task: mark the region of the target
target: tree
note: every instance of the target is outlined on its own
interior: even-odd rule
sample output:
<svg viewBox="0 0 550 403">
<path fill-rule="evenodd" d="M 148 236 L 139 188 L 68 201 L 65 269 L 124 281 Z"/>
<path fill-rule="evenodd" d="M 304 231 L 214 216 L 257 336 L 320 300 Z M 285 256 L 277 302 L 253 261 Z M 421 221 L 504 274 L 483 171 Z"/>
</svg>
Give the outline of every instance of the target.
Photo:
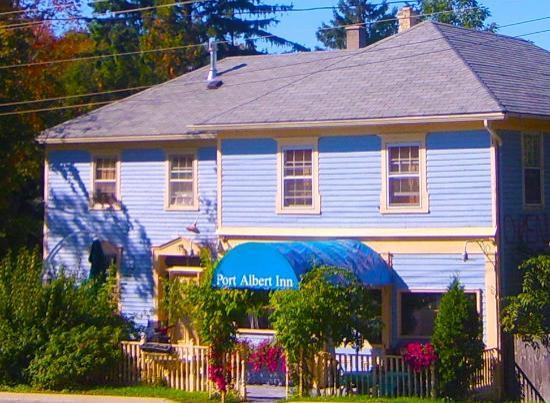
<svg viewBox="0 0 550 403">
<path fill-rule="evenodd" d="M 483 30 L 487 30 L 496 31 L 496 24 L 486 24 L 487 18 L 491 16 L 490 10 L 485 6 L 481 4 L 478 0 L 418 0 L 418 4 L 421 14 L 428 14 L 439 13 L 428 17 L 426 17 L 432 20 L 472 29 Z M 454 12 L 444 12 L 452 10 Z"/>
<path fill-rule="evenodd" d="M 471 380 L 475 373 L 482 365 L 483 342 L 482 337 L 482 324 L 476 308 L 475 300 L 468 296 L 456 277 L 451 283 L 441 300 L 438 313 L 435 319 L 432 341 L 438 356 L 436 363 L 436 371 L 438 395 L 442 397 L 457 400 L 463 400 L 467 397 Z"/>
<path fill-rule="evenodd" d="M 288 363 L 294 369 L 293 374 L 299 386 L 299 394 L 303 395 L 308 388 L 312 371 L 309 367 L 316 354 L 327 348 L 342 344 L 357 344 L 371 337 L 379 331 L 381 324 L 376 318 L 376 311 L 372 300 L 367 297 L 366 288 L 350 273 L 344 270 L 326 267 L 322 267 L 313 270 L 304 275 L 301 281 L 299 290 L 291 290 L 275 291 L 270 298 L 270 304 L 273 312 L 270 318 L 277 335 L 277 340 L 284 348 Z"/>
<path fill-rule="evenodd" d="M 519 269 L 523 271 L 523 280 L 521 293 L 506 300 L 506 305 L 503 310 L 502 319 L 503 328 L 506 332 L 518 334 L 525 341 L 536 345 L 539 339 L 546 348 L 550 347 L 550 256 L 546 255 L 540 255 L 528 259 L 519 266 Z"/>
<path fill-rule="evenodd" d="M 333 18 L 329 24 L 323 23 L 318 29 L 316 35 L 318 40 L 324 44 L 327 48 L 338 49 L 342 49 L 346 47 L 346 34 L 345 30 L 342 26 L 360 23 L 364 24 L 367 36 L 366 41 L 367 45 L 374 43 L 397 32 L 397 23 L 394 19 L 397 9 L 390 9 L 388 3 L 385 1 L 380 4 L 374 4 L 369 0 L 339 0 L 337 7 L 333 11 Z M 384 21 L 389 19 L 392 21 Z"/>
</svg>

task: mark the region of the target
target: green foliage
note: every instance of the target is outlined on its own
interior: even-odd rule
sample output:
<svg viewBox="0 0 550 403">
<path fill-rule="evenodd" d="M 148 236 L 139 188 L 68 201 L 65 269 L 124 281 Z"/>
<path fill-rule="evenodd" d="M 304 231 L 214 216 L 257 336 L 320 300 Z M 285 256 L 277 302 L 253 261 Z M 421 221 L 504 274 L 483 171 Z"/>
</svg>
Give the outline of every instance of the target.
<svg viewBox="0 0 550 403">
<path fill-rule="evenodd" d="M 438 358 L 436 362 L 437 386 L 438 396 L 446 398 L 464 400 L 467 396 L 470 383 L 475 371 L 481 367 L 482 363 L 483 344 L 482 337 L 482 324 L 476 308 L 475 301 L 466 294 L 459 280 L 455 278 L 448 287 L 448 291 L 443 295 L 435 321 L 432 339 Z"/>
<path fill-rule="evenodd" d="M 116 312 L 116 299 L 112 291 L 116 281 L 115 272 L 111 269 L 106 283 L 89 282 L 79 285 L 74 278 L 61 274 L 48 285 L 42 284 L 42 260 L 38 252 L 22 250 L 17 254 L 9 253 L 0 261 L 0 333 L 2 337 L 0 348 L 0 384 L 30 383 L 47 388 L 65 387 L 85 378 L 88 384 L 103 381 L 95 375 L 102 374 L 109 365 L 113 365 L 118 353 L 118 341 L 127 336 L 131 328 Z M 89 343 L 83 338 L 79 338 L 80 333 L 87 334 Z M 72 358 L 78 361 L 70 364 L 66 360 Z M 61 356 L 66 353 L 69 358 Z"/>
<path fill-rule="evenodd" d="M 366 44 L 369 45 L 378 41 L 397 32 L 397 21 L 380 21 L 394 18 L 397 12 L 396 8 L 390 9 L 387 2 L 375 3 L 369 0 L 339 0 L 337 7 L 333 11 L 333 18 L 329 24 L 323 23 L 318 29 L 316 34 L 317 38 L 325 47 L 335 49 L 342 49 L 346 48 L 346 31 L 342 28 L 331 29 L 330 28 L 359 23 L 375 23 L 365 25 L 366 34 Z"/>
<path fill-rule="evenodd" d="M 519 269 L 523 271 L 523 276 L 522 291 L 517 295 L 507 299 L 505 308 L 503 309 L 502 324 L 505 331 L 518 334 L 522 337 L 524 341 L 536 344 L 539 339 L 545 347 L 550 347 L 550 256 L 546 255 L 540 255 L 528 259 L 519 266 Z"/>
<path fill-rule="evenodd" d="M 326 348 L 343 343 L 350 343 L 360 347 L 364 339 L 372 338 L 380 329 L 381 324 L 376 317 L 376 311 L 373 301 L 369 298 L 365 287 L 348 271 L 332 268 L 322 267 L 313 270 L 304 275 L 301 281 L 299 290 L 287 290 L 277 291 L 272 294 L 270 301 L 273 311 L 271 318 L 278 342 L 284 347 L 289 365 L 295 365 L 300 375 L 301 395 L 307 386 L 309 371 L 306 363 L 311 361 L 318 352 Z"/>
<path fill-rule="evenodd" d="M 481 4 L 479 0 L 418 0 L 421 14 L 425 14 L 440 13 L 427 18 L 437 21 L 462 27 L 480 30 L 488 30 L 495 31 L 497 27 L 493 24 L 487 25 L 486 22 L 487 18 L 491 16 L 490 10 L 485 6 Z M 454 12 L 442 13 L 453 9 Z"/>
<path fill-rule="evenodd" d="M 63 332 L 56 332 L 52 334 L 48 343 L 44 349 L 39 352 L 31 362 L 28 370 L 33 386 L 42 389 L 52 389 L 56 390 L 76 388 L 105 383 L 110 372 L 114 369 L 121 358 L 120 344 L 123 334 L 121 329 L 109 326 L 99 327 L 81 324 Z"/>
</svg>

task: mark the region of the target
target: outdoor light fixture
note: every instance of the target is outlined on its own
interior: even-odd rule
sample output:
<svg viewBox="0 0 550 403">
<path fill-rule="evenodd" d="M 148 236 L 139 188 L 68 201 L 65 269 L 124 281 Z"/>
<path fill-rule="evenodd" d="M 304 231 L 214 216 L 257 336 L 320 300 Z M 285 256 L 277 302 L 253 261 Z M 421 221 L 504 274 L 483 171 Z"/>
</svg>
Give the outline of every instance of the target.
<svg viewBox="0 0 550 403">
<path fill-rule="evenodd" d="M 466 242 L 465 240 L 463 255 L 462 253 L 462 258 L 463 262 L 465 262 L 469 260 L 469 256 L 467 250 L 467 244 L 472 241 L 468 240 Z"/>
<path fill-rule="evenodd" d="M 190 225 L 186 227 L 186 230 L 189 232 L 196 233 L 194 234 L 199 234 L 200 232 L 197 226 L 197 222 L 200 214 L 200 211 L 196 218 L 194 222 Z"/>
</svg>

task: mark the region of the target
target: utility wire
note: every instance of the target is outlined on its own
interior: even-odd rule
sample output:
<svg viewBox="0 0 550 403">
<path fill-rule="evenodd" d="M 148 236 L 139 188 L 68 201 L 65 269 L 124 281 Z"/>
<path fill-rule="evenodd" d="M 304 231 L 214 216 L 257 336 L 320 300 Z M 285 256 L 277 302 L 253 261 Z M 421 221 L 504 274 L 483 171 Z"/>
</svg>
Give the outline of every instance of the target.
<svg viewBox="0 0 550 403">
<path fill-rule="evenodd" d="M 204 46 L 204 44 L 189 44 L 191 45 L 186 45 L 164 48 L 127 52 L 90 56 L 75 58 L 62 59 L 46 61 L 17 64 L 0 66 L 0 70 L 12 68 L 40 66 L 86 60 L 96 60 L 106 58 L 121 56 L 125 56 L 158 52 L 178 50 L 188 48 Z M 399 20 L 399 18 L 390 18 L 392 19 L 387 19 L 356 24 L 350 24 L 324 28 L 320 30 L 340 29 L 352 26 L 361 25 L 374 25 L 380 23 Z M 438 12 L 417 15 L 418 17 L 438 15 L 448 13 L 459 12 L 461 11 L 450 10 Z M 247 40 L 257 40 L 276 36 L 274 35 L 267 35 L 249 39 Z M 229 41 L 217 41 L 217 43 L 229 43 Z M 478 8 L 476 7 L 472 8 L 467 8 L 467 10 Z"/>
<path fill-rule="evenodd" d="M 278 77 L 281 78 L 289 78 L 293 76 L 297 77 L 314 74 L 323 71 L 337 71 L 347 68 L 358 67 L 363 65 L 376 64 L 395 60 L 439 53 L 453 50 L 452 46 L 448 48 L 408 55 L 398 58 L 393 58 L 371 61 L 363 63 L 358 63 L 350 66 L 338 67 L 328 69 L 325 67 L 318 71 L 306 73 L 296 74 L 290 76 Z M 43 112 L 99 105 L 104 105 L 118 102 L 124 99 L 123 97 L 113 101 L 106 101 L 86 103 L 74 105 L 25 110 L 23 111 L 15 111 L 0 113 L 0 116 L 5 116 L 23 114 Z M 527 33 L 514 36 L 513 38 L 518 38 L 537 34 L 550 32 L 550 29 L 546 29 Z M 490 46 L 491 42 L 499 41 L 498 37 L 489 41 L 472 43 L 469 45 L 484 46 Z M 193 81 L 182 83 L 183 86 L 205 82 L 202 80 L 200 81 Z M 235 86 L 245 84 L 250 84 L 251 82 L 244 83 L 228 84 L 226 86 Z M 34 101 L 29 101 L 29 103 L 41 102 L 46 100 L 36 100 Z M 121 92 L 124 90 L 105 91 L 105 93 L 111 93 L 114 91 Z M 345 54 L 341 57 L 349 58 L 350 54 Z M 79 97 L 78 95 L 68 97 L 74 98 Z M 421 42 L 427 42 L 437 40 L 435 39 Z M 284 65 L 280 68 L 288 67 L 290 65 Z M 259 71 L 260 70 L 249 71 L 248 73 Z M 103 93 L 95 93 L 92 95 L 99 95 Z M 328 66 L 329 68 L 339 61 Z M 126 89 L 129 90 L 137 88 L 137 87 Z M 370 51 L 377 50 L 372 48 Z M 382 50 L 387 50 L 387 48 L 383 48 Z M 295 65 L 304 63 L 295 63 Z M 89 94 L 84 94 L 83 97 Z M 19 105 L 24 104 L 19 102 Z M 264 68 L 268 70 L 271 68 Z M 60 99 L 65 97 L 58 97 Z M 6 105 L 0 105 L 1 106 L 8 106 Z"/>
<path fill-rule="evenodd" d="M 48 19 L 15 24 L 3 26 L 0 26 L 1 29 L 10 30 L 24 28 L 27 26 L 33 26 L 55 21 L 76 20 L 101 20 L 101 18 L 95 17 L 70 17 L 72 18 L 52 19 Z M 106 14 L 105 17 L 109 15 L 115 15 L 124 14 L 158 8 L 161 7 L 171 7 L 177 5 L 206 2 L 211 0 L 188 0 L 182 2 L 172 3 L 164 5 L 152 6 L 123 10 L 119 10 Z M 469 10 L 481 9 L 481 7 L 469 7 L 459 10 L 449 10 L 423 14 L 418 14 L 416 17 L 430 16 L 456 12 L 461 12 Z M 400 20 L 396 17 L 370 22 L 353 24 L 349 24 L 349 26 L 354 25 L 374 25 L 380 23 Z M 292 12 L 292 9 L 284 11 L 277 11 L 274 13 L 281 13 Z M 332 29 L 343 28 L 346 26 L 342 26 L 338 27 L 331 27 L 326 29 Z M 303 9 L 303 11 L 311 11 L 316 8 L 313 7 L 308 9 Z M 319 7 L 319 9 L 323 9 L 326 7 Z"/>
<path fill-rule="evenodd" d="M 0 17 L 6 15 L 12 15 L 23 14 L 32 12 L 47 11 L 51 10 L 55 11 L 62 10 L 68 8 L 74 7 L 74 4 L 68 4 L 64 5 L 42 8 L 35 7 L 35 8 L 17 10 L 5 12 L 0 12 Z M 87 2 L 90 4 L 94 4 L 107 2 L 111 0 L 92 0 Z"/>
<path fill-rule="evenodd" d="M 141 90 L 149 88 L 155 85 L 145 85 L 141 86 L 131 87 L 126 88 L 113 90 L 74 95 L 64 96 L 49 98 L 38 99 L 29 101 L 21 101 L 4 103 L 0 103 L 0 107 L 15 106 L 30 104 L 48 102 L 63 100 L 86 97 L 111 94 Z"/>
</svg>

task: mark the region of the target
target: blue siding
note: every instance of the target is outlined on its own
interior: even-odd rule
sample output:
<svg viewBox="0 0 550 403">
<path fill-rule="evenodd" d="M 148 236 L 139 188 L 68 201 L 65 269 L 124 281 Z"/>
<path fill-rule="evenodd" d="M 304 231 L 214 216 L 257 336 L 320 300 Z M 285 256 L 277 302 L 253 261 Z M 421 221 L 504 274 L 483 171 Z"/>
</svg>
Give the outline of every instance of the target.
<svg viewBox="0 0 550 403">
<path fill-rule="evenodd" d="M 483 254 L 470 254 L 468 260 L 464 263 L 461 252 L 454 254 L 394 254 L 393 259 L 393 266 L 396 277 L 392 306 L 392 314 L 393 322 L 392 331 L 394 340 L 398 340 L 398 330 L 397 323 L 398 319 L 397 292 L 404 289 L 423 290 L 445 290 L 456 275 L 467 290 L 481 290 L 482 315 L 485 319 L 485 258 Z M 486 334 L 486 323 L 484 319 L 484 334 Z"/>
<path fill-rule="evenodd" d="M 223 169 L 222 192 L 222 214 L 223 226 L 257 226 L 290 227 L 314 226 L 321 227 L 468 227 L 491 226 L 491 198 L 490 141 L 487 131 L 473 132 L 433 133 L 427 135 L 427 179 L 430 202 L 430 214 L 401 214 L 383 215 L 379 213 L 381 182 L 381 141 L 377 135 L 323 137 L 319 139 L 319 187 L 321 198 L 321 215 L 276 215 L 275 208 L 277 182 L 276 162 L 277 142 L 273 139 L 232 139 L 222 141 L 222 164 Z"/>
<path fill-rule="evenodd" d="M 200 148 L 198 152 L 198 180 L 200 207 L 200 214 L 195 211 L 165 211 L 164 206 L 166 178 L 165 151 L 160 149 L 145 149 L 123 150 L 121 154 L 121 189 L 122 209 L 118 211 L 93 211 L 88 208 L 88 196 L 91 184 L 91 158 L 89 153 L 80 151 L 51 151 L 48 156 L 50 167 L 47 218 L 48 225 L 47 242 L 49 252 L 59 251 L 50 259 L 55 267 L 64 266 L 82 276 L 86 276 L 89 269 L 88 256 L 90 243 L 97 237 L 109 241 L 123 248 L 121 287 L 121 298 L 124 312 L 144 324 L 151 315 L 153 305 L 152 248 L 182 235 L 203 243 L 213 242 L 215 237 L 216 209 L 216 148 Z M 193 222 L 197 216 L 200 235 L 195 235 L 185 231 L 185 227 Z"/>
<path fill-rule="evenodd" d="M 543 139 L 544 149 L 543 161 L 544 165 L 544 191 L 545 205 L 543 209 L 533 210 L 524 209 L 523 204 L 522 137 L 521 133 L 516 131 L 503 131 L 499 133 L 503 141 L 502 145 L 499 150 L 500 209 L 501 245 L 500 251 L 501 255 L 501 265 L 503 273 L 502 282 L 504 294 L 510 294 L 519 291 L 521 277 L 517 269 L 519 263 L 529 255 L 525 251 L 541 249 L 547 246 L 550 239 L 550 134 L 545 134 Z"/>
</svg>

